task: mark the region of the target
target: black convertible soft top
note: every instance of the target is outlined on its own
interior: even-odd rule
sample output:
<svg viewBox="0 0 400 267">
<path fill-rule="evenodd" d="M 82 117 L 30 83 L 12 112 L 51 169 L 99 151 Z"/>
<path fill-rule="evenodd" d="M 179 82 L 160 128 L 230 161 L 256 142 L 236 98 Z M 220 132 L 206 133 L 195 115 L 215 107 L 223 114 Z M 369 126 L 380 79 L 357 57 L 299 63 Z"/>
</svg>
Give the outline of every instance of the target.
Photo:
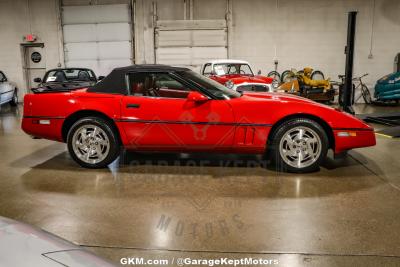
<svg viewBox="0 0 400 267">
<path fill-rule="evenodd" d="M 187 71 L 190 69 L 179 67 L 174 67 L 166 65 L 156 65 L 145 64 L 141 65 L 133 65 L 125 67 L 116 68 L 106 77 L 98 83 L 87 90 L 87 92 L 109 93 L 116 94 L 124 94 L 124 95 L 128 94 L 127 84 L 125 78 L 127 73 L 136 72 L 168 72 Z"/>
</svg>

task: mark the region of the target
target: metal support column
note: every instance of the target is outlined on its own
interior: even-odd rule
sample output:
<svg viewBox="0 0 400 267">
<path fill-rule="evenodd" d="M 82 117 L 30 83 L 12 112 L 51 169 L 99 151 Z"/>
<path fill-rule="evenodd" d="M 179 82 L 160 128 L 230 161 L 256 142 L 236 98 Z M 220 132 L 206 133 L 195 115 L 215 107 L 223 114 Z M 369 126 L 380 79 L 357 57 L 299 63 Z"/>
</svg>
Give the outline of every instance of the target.
<svg viewBox="0 0 400 267">
<path fill-rule="evenodd" d="M 345 50 L 346 56 L 345 79 L 343 91 L 344 99 L 342 106 L 343 110 L 351 114 L 355 114 L 352 105 L 353 99 L 353 86 L 352 82 L 353 76 L 353 72 L 354 50 L 355 39 L 356 23 L 356 18 L 357 12 L 353 11 L 348 13 L 348 26 L 347 41 L 347 45 Z"/>
</svg>

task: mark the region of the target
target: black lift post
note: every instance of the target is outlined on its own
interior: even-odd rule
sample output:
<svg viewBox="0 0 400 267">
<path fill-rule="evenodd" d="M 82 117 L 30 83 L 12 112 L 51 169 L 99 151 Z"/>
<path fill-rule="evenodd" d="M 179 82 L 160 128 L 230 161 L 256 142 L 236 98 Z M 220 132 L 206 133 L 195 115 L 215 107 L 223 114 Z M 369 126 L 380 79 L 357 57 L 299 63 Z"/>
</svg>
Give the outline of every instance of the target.
<svg viewBox="0 0 400 267">
<path fill-rule="evenodd" d="M 347 44 L 345 49 L 346 57 L 345 76 L 345 80 L 342 94 L 343 94 L 344 98 L 342 104 L 342 110 L 351 114 L 355 114 L 352 105 L 353 99 L 353 86 L 352 82 L 353 76 L 353 72 L 354 50 L 355 39 L 356 23 L 356 18 L 357 12 L 353 11 L 348 13 L 348 25 L 347 40 Z"/>
</svg>

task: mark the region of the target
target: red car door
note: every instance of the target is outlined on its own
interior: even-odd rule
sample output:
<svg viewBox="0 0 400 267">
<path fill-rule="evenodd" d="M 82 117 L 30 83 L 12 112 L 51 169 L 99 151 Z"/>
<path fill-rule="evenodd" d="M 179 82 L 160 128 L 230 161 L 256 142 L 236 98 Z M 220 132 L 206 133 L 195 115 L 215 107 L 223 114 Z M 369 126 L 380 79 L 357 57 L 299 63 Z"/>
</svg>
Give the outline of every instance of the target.
<svg viewBox="0 0 400 267">
<path fill-rule="evenodd" d="M 129 142 L 128 148 L 143 150 L 149 149 L 154 150 L 226 150 L 232 147 L 235 128 L 234 118 L 231 107 L 226 100 L 209 100 L 202 102 L 196 102 L 188 99 L 187 96 L 192 89 L 184 85 L 170 74 L 158 72 L 154 73 L 145 72 L 129 74 L 128 80 L 131 94 L 122 98 L 122 115 L 121 120 Z"/>
</svg>

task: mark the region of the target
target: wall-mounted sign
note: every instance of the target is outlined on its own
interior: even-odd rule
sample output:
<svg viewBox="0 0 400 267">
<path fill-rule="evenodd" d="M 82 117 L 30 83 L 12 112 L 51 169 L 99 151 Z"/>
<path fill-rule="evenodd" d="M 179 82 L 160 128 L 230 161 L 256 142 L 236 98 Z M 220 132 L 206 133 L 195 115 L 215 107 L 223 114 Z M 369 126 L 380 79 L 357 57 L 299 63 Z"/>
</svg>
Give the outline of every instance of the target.
<svg viewBox="0 0 400 267">
<path fill-rule="evenodd" d="M 38 52 L 34 52 L 31 54 L 31 58 L 32 62 L 37 63 L 39 63 L 41 61 L 42 57 L 40 53 Z"/>
<path fill-rule="evenodd" d="M 36 35 L 30 34 L 28 34 L 24 36 L 24 41 L 27 42 L 35 42 L 37 39 Z"/>
</svg>

